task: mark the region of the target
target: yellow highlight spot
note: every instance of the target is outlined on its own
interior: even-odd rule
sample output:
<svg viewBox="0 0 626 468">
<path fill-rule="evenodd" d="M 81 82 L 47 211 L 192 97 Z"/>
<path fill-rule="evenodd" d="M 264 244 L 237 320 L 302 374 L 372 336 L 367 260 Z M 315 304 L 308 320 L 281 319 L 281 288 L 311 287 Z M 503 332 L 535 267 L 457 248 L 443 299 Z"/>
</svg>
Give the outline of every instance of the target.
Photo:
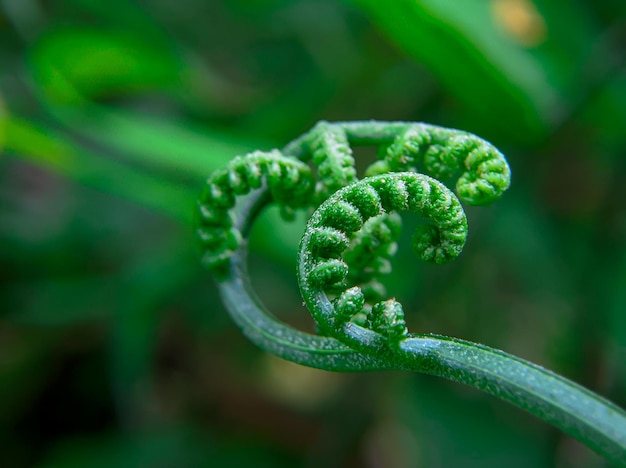
<svg viewBox="0 0 626 468">
<path fill-rule="evenodd" d="M 547 33 L 547 27 L 545 21 L 531 0 L 491 0 L 491 11 L 496 24 L 515 41 L 524 46 L 531 47 L 539 45 L 546 39 Z"/>
</svg>

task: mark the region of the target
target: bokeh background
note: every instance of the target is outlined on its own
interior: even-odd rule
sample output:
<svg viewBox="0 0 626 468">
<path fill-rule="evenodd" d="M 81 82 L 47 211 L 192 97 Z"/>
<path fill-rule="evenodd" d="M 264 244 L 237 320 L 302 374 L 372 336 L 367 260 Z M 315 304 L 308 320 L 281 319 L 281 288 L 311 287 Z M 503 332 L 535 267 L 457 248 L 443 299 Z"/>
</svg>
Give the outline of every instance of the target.
<svg viewBox="0 0 626 468">
<path fill-rule="evenodd" d="M 207 175 L 237 154 L 282 146 L 321 120 L 414 120 L 469 130 L 493 142 L 507 155 L 513 170 L 513 187 L 492 207 L 467 209 L 471 234 L 463 256 L 445 268 L 419 264 L 403 242 L 388 287 L 405 303 L 411 330 L 448 334 L 490 345 L 548 367 L 626 407 L 626 3 L 622 0 L 394 0 L 0 0 L 0 466 L 84 467 L 321 466 L 412 467 L 604 467 L 598 456 L 553 428 L 488 395 L 429 376 L 398 372 L 340 375 L 294 366 L 260 352 L 231 323 L 208 274 L 199 267 L 191 226 L 194 199 Z M 300 328 L 313 329 L 295 286 L 295 254 L 304 219 L 287 226 L 270 209 L 252 232 L 251 278 L 270 311 Z M 357 151 L 360 170 L 373 154 Z"/>
</svg>

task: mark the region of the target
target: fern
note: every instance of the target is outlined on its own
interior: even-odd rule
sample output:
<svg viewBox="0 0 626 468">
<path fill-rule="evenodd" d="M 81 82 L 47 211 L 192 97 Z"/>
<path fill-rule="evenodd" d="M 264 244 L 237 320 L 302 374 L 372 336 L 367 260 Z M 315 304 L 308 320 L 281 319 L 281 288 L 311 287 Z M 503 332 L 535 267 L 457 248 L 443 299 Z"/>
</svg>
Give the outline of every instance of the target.
<svg viewBox="0 0 626 468">
<path fill-rule="evenodd" d="M 408 332 L 401 303 L 387 296 L 380 279 L 391 269 L 389 259 L 395 252 L 401 224 L 398 212 L 414 211 L 430 222 L 417 228 L 411 244 L 419 257 L 428 262 L 447 263 L 461 254 L 467 235 L 467 221 L 459 199 L 471 205 L 484 205 L 497 200 L 510 185 L 510 169 L 503 155 L 489 143 L 469 133 L 420 123 L 370 121 L 360 122 L 321 123 L 282 149 L 235 158 L 226 168 L 211 175 L 197 205 L 197 232 L 203 252 L 203 263 L 214 272 L 228 312 L 250 340 L 268 352 L 297 363 L 326 370 L 355 372 L 396 369 L 424 372 L 476 387 L 511 403 L 562 429 L 617 465 L 626 465 L 626 413 L 614 404 L 564 378 L 531 363 L 483 345 L 445 336 Z M 298 280 L 305 303 L 318 325 L 319 335 L 304 333 L 278 321 L 258 302 L 247 278 L 244 240 L 258 212 L 271 201 L 278 203 L 287 217 L 294 208 L 314 206 L 299 248 Z M 351 148 L 358 145 L 378 146 L 383 157 L 368 168 L 365 179 L 357 180 Z M 439 178 L 455 188 L 457 197 Z"/>
</svg>

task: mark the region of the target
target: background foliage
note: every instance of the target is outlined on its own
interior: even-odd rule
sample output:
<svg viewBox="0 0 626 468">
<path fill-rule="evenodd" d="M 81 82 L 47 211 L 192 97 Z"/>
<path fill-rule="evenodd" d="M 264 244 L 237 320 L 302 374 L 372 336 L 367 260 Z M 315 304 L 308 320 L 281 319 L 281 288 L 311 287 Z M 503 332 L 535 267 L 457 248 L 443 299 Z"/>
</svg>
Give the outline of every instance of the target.
<svg viewBox="0 0 626 468">
<path fill-rule="evenodd" d="M 280 147 L 320 120 L 370 119 L 423 121 L 472 131 L 493 142 L 508 156 L 514 175 L 512 189 L 493 208 L 469 210 L 470 237 L 462 258 L 445 267 L 418 264 L 403 241 L 389 284 L 409 312 L 410 329 L 447 334 L 485 343 L 544 365 L 626 406 L 626 75 L 626 4 L 620 0 L 558 2 L 554 0 L 399 0 L 395 2 L 319 0 L 0 0 L 0 433 L 2 466 L 241 466 L 482 466 L 602 466 L 602 461 L 578 443 L 516 409 L 470 389 L 427 376 L 396 373 L 337 375 L 291 365 L 257 351 L 230 322 L 207 273 L 200 269 L 191 231 L 192 202 L 209 172 L 247 150 Z M 252 277 L 270 311 L 309 331 L 312 325 L 295 288 L 295 252 L 304 221 L 285 226 L 271 210 L 253 231 Z M 363 150 L 359 161 L 371 161 L 374 156 Z"/>
</svg>

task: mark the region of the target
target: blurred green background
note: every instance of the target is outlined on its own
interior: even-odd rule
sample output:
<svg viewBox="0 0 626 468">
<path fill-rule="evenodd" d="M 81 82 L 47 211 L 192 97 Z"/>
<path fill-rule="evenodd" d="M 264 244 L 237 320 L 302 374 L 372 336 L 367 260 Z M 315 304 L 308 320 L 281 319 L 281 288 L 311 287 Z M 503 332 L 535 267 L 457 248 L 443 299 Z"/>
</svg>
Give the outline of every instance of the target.
<svg viewBox="0 0 626 468">
<path fill-rule="evenodd" d="M 403 120 L 422 121 L 472 131 L 496 144 L 508 156 L 513 172 L 513 187 L 492 207 L 467 209 L 471 234 L 463 256 L 447 267 L 418 264 L 403 241 L 388 288 L 404 302 L 411 330 L 447 334 L 487 344 L 548 367 L 626 407 L 626 3 L 622 0 L 392 0 L 0 0 L 0 466 L 83 467 L 320 466 L 413 467 L 584 467 L 605 465 L 593 452 L 522 411 L 466 387 L 427 376 L 396 372 L 343 376 L 295 366 L 257 351 L 230 321 L 209 275 L 199 267 L 191 226 L 192 203 L 208 173 L 238 154 L 282 146 L 321 120 Z M 313 329 L 295 286 L 295 254 L 304 219 L 286 226 L 271 209 L 253 230 L 251 262 L 252 279 L 270 310 L 301 329 Z M 357 151 L 360 170 L 373 154 Z"/>
</svg>

